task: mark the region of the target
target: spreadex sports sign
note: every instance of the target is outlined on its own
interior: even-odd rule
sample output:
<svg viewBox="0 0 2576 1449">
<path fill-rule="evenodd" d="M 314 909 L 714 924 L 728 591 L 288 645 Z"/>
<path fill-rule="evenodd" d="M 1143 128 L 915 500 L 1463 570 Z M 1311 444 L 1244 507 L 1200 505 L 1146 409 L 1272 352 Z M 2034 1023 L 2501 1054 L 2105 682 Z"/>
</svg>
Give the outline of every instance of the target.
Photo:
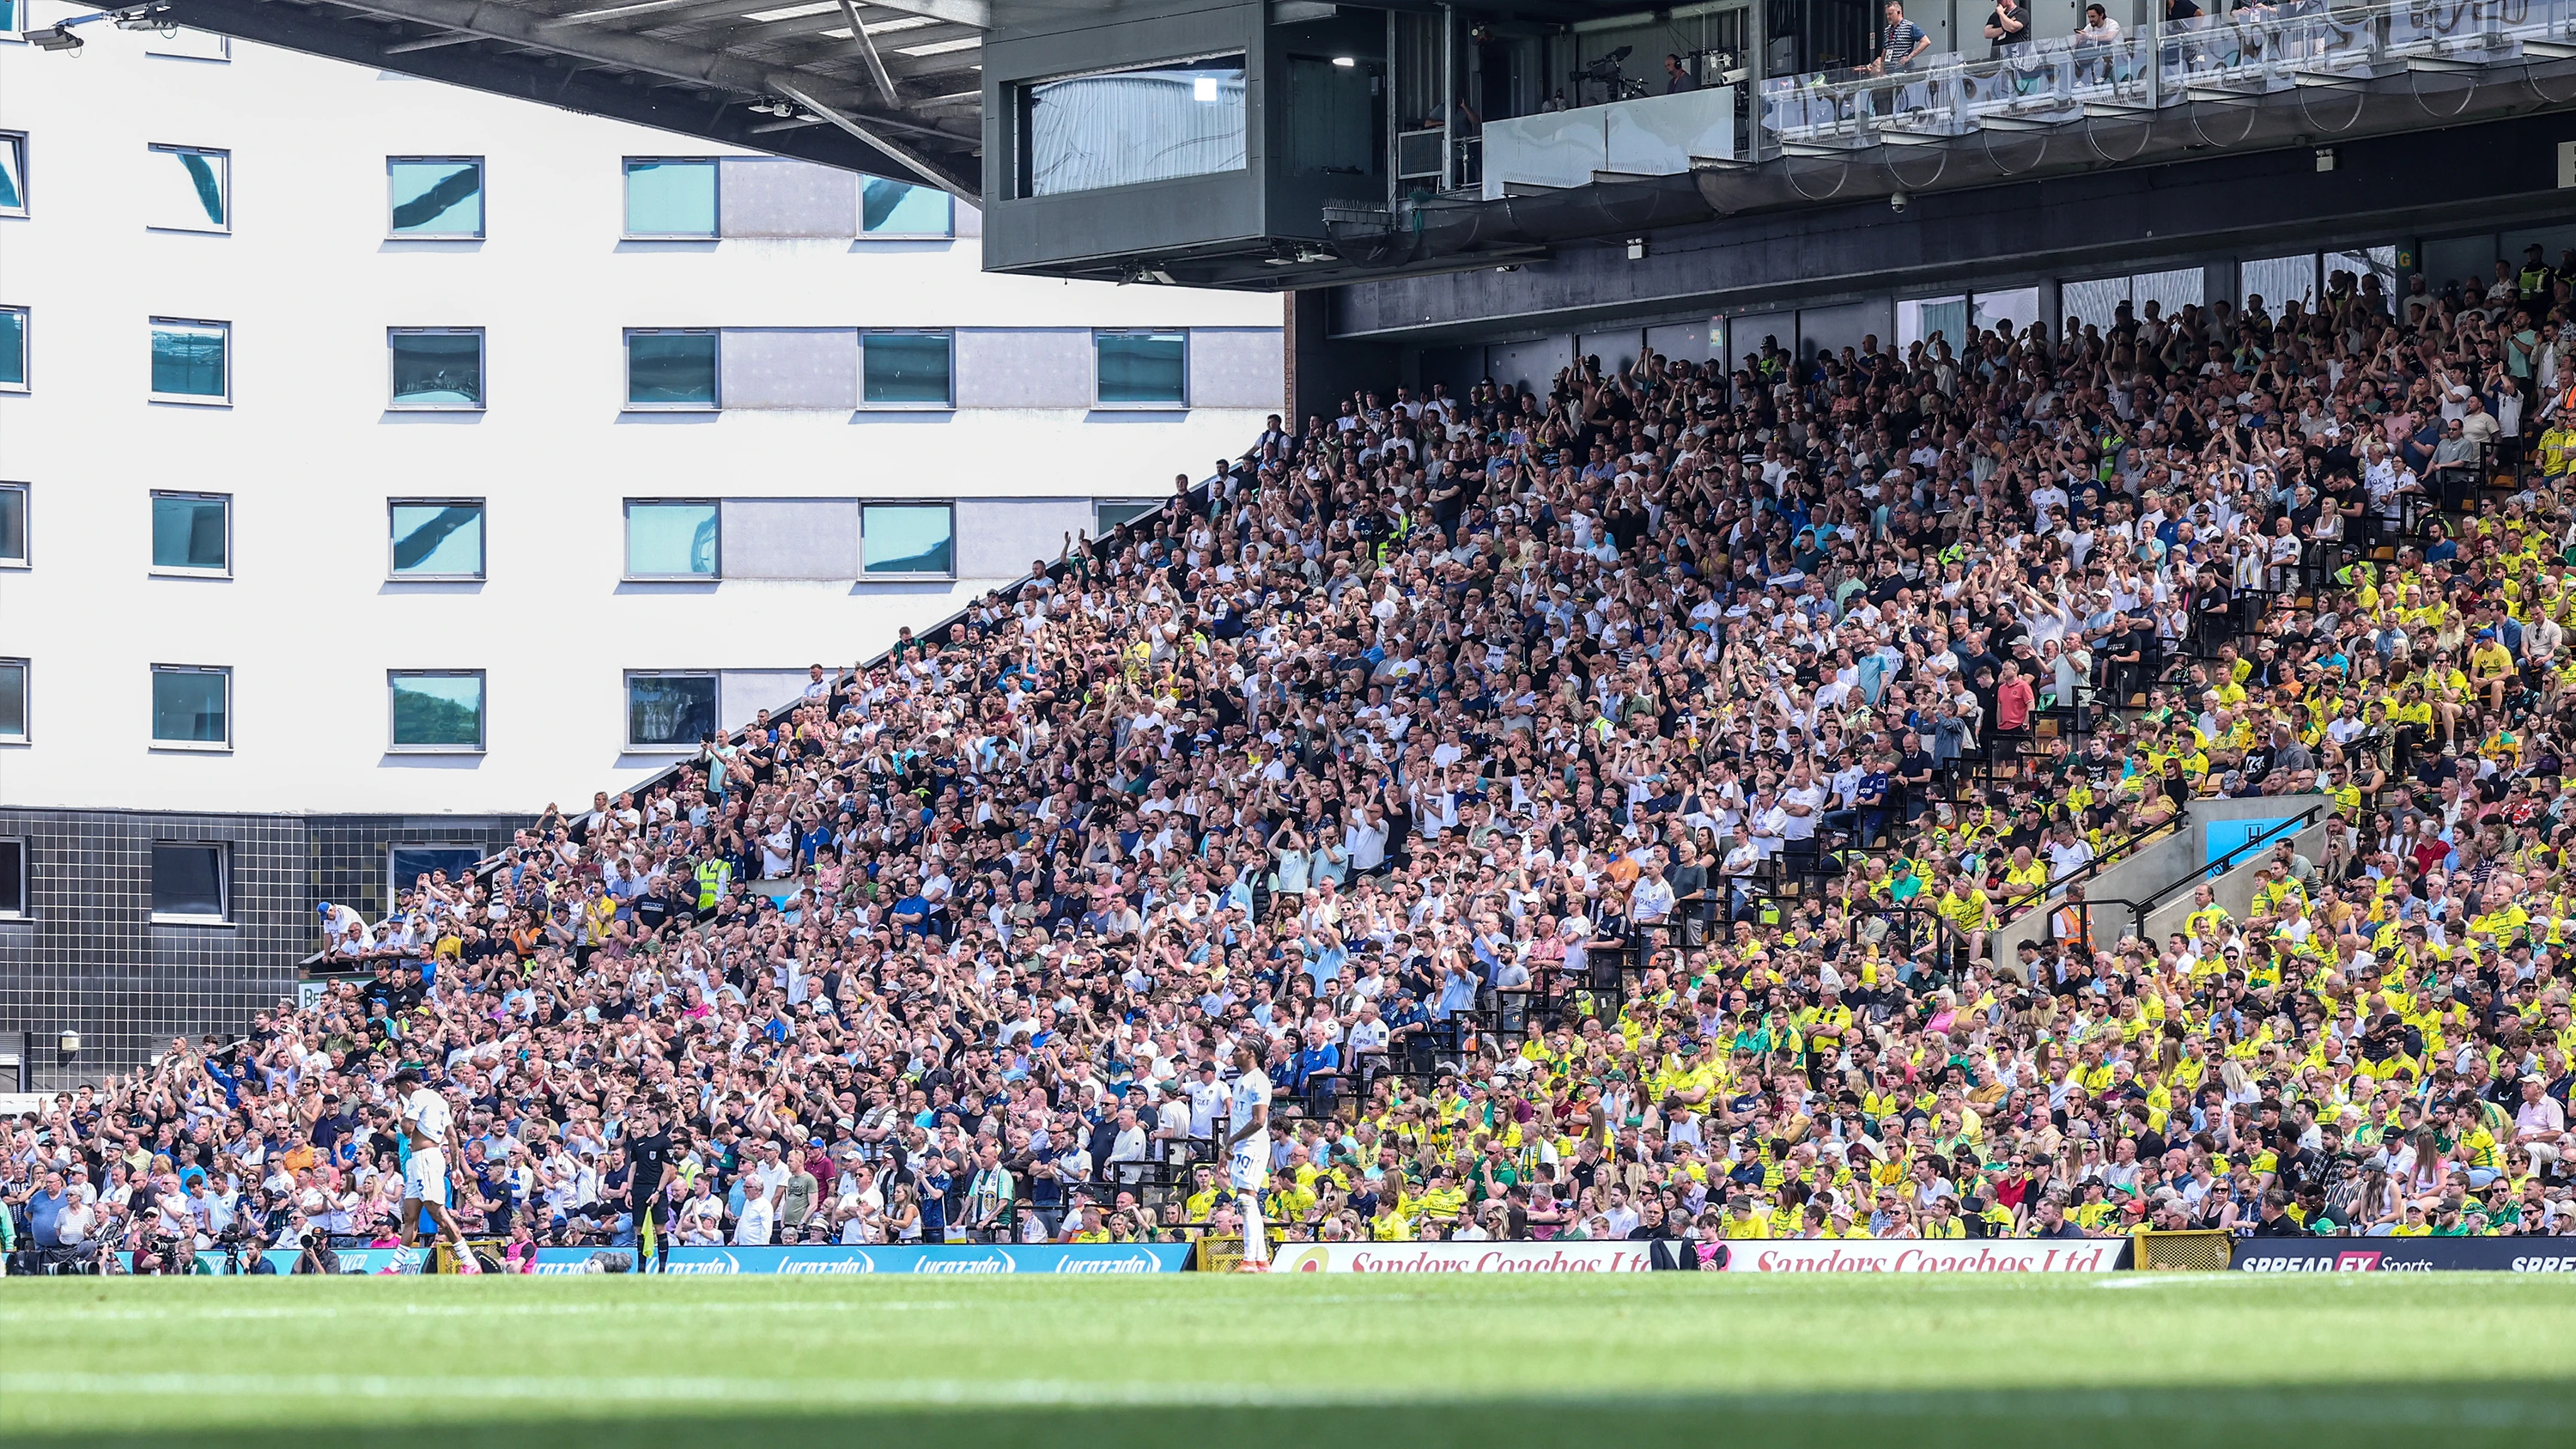
<svg viewBox="0 0 2576 1449">
<path fill-rule="evenodd" d="M 1432 1273 L 1508 1272 L 1529 1273 L 1635 1272 L 1652 1268 L 1650 1243 L 1617 1241 L 1596 1243 L 1425 1242 L 1282 1244 L 1270 1264 L 1275 1272 Z"/>
<path fill-rule="evenodd" d="M 2112 1271 L 2124 1267 L 2130 1243 L 2125 1239 L 2062 1240 L 1732 1241 L 1725 1244 L 1724 1270 L 1734 1272 L 2003 1272 L 2076 1273 Z"/>
<path fill-rule="evenodd" d="M 2576 1273 L 2576 1239 L 2538 1237 L 2466 1238 L 2375 1238 L 2245 1239 L 2235 1244 L 2230 1267 L 2237 1271 L 2269 1273 L 2484 1271 L 2528 1273 Z"/>
</svg>

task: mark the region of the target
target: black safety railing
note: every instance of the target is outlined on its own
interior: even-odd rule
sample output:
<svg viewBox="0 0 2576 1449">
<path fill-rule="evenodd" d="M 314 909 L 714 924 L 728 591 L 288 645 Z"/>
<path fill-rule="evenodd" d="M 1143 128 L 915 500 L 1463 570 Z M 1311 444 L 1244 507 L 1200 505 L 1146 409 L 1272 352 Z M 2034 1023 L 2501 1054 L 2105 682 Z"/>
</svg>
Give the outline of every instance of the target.
<svg viewBox="0 0 2576 1449">
<path fill-rule="evenodd" d="M 2249 856 L 2293 837 L 2321 820 L 2332 807 L 2332 801 L 2318 800 L 2296 814 L 2280 820 L 2264 830 L 2149 893 L 2136 907 L 2137 932 L 2143 936 L 2147 919 L 2178 894 L 2207 881 L 2215 881 Z"/>
</svg>

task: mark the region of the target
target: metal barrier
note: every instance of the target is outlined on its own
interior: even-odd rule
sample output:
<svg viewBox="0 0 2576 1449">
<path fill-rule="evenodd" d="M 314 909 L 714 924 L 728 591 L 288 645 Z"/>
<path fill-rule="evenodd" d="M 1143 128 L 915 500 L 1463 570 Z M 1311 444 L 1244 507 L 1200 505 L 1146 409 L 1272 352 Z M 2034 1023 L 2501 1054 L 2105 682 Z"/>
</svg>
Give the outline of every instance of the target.
<svg viewBox="0 0 2576 1449">
<path fill-rule="evenodd" d="M 2132 1267 L 2138 1271 L 2225 1272 L 2231 1266 L 2235 1239 L 2225 1230 L 2181 1230 L 2177 1231 L 2151 1231 L 2133 1235 L 2134 1251 Z"/>
<path fill-rule="evenodd" d="M 2036 42 L 2000 59 L 1973 61 L 1955 52 L 1926 58 L 1895 74 L 1837 71 L 1769 79 L 1759 85 L 1756 123 L 1762 154 L 1826 154 L 1886 145 L 1926 144 L 1987 130 L 2044 130 L 2096 117 L 2151 112 L 2189 102 L 2242 102 L 2296 89 L 2343 88 L 2415 72 L 2471 72 L 2488 65 L 2576 58 L 2576 0 L 2388 0 L 2342 9 L 2314 0 L 2274 5 L 2254 1 L 2226 14 L 2164 23 L 2106 40 L 2067 37 Z"/>
</svg>

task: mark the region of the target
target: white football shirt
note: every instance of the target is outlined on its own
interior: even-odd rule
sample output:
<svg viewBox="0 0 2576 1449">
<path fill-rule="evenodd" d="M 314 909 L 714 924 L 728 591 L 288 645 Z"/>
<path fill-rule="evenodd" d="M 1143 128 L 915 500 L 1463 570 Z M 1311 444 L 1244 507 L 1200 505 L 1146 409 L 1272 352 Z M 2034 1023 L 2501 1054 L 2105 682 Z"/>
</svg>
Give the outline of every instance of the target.
<svg viewBox="0 0 2576 1449">
<path fill-rule="evenodd" d="M 428 1087 L 422 1086 L 405 1099 L 402 1111 L 403 1120 L 429 1141 L 432 1146 L 442 1148 L 447 1144 L 452 1123 L 452 1111 L 444 1099 Z"/>
<path fill-rule="evenodd" d="M 1234 1131 L 1239 1131 L 1252 1120 L 1256 1109 L 1269 1107 L 1272 1095 L 1272 1086 L 1265 1073 L 1257 1068 L 1236 1078 L 1231 1088 L 1231 1126 Z M 1254 1140 L 1267 1139 L 1266 1117 L 1265 1124 Z"/>
</svg>

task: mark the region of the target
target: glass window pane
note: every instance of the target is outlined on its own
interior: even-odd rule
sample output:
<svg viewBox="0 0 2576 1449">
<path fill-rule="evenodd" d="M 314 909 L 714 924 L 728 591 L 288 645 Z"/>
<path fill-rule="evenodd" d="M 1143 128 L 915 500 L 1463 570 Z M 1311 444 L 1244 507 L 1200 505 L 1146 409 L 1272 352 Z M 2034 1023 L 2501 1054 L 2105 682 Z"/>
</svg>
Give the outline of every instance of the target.
<svg viewBox="0 0 2576 1449">
<path fill-rule="evenodd" d="M 0 386 L 19 388 L 27 385 L 27 312 L 23 309 L 0 309 Z"/>
<path fill-rule="evenodd" d="M 27 206 L 24 177 L 25 137 L 13 134 L 0 136 L 0 211 L 23 212 Z"/>
<path fill-rule="evenodd" d="M 2131 284 L 2128 277 L 2117 277 L 2065 282 L 2061 284 L 2061 310 L 2069 316 L 2105 332 L 2116 322 L 2118 309 L 2131 301 Z"/>
<path fill-rule="evenodd" d="M 632 503 L 627 506 L 627 574 L 634 577 L 714 577 L 719 565 L 717 504 L 711 503 Z"/>
<path fill-rule="evenodd" d="M 27 710 L 27 663 L 22 660 L 0 661 L 0 738 L 23 739 L 28 735 Z"/>
<path fill-rule="evenodd" d="M 1963 295 L 1954 297 L 1900 300 L 1897 304 L 1897 340 L 1900 348 L 1929 340 L 1936 331 L 1956 350 L 1965 342 L 1966 299 Z"/>
<path fill-rule="evenodd" d="M 2185 306 L 2201 306 L 2205 301 L 2203 269 L 2195 266 L 2133 275 L 2130 281 L 2135 316 L 2141 320 L 2147 318 L 2149 305 L 2154 304 L 2157 317 L 2172 318 Z"/>
<path fill-rule="evenodd" d="M 0 840 L 0 915 L 23 916 L 28 908 L 28 883 L 26 863 L 26 842 L 22 840 Z"/>
<path fill-rule="evenodd" d="M 398 407 L 477 408 L 483 405 L 483 333 L 460 330 L 439 332 L 397 331 L 390 333 L 392 361 L 392 404 Z"/>
<path fill-rule="evenodd" d="M 1160 511 L 1164 504 L 1158 501 L 1118 501 L 1100 500 L 1095 502 L 1095 538 L 1105 538 L 1115 529 L 1139 518 L 1148 517 Z"/>
<path fill-rule="evenodd" d="M 711 159 L 685 160 L 629 160 L 625 162 L 626 198 L 626 234 L 637 237 L 712 237 L 718 234 L 718 163 Z"/>
<path fill-rule="evenodd" d="M 391 676 L 392 704 L 392 745 L 398 748 L 481 748 L 483 744 L 484 677 L 479 674 L 398 674 Z"/>
<path fill-rule="evenodd" d="M 871 504 L 862 508 L 863 570 L 868 573 L 915 573 L 945 575 L 953 573 L 953 512 L 948 504 Z"/>
<path fill-rule="evenodd" d="M 395 845 L 389 852 L 389 901 L 416 889 L 422 877 L 443 871 L 450 883 L 467 878 L 484 854 L 479 848 L 470 846 L 418 845 Z"/>
<path fill-rule="evenodd" d="M 395 235 L 421 237 L 480 237 L 484 228 L 481 186 L 482 166 L 479 158 L 388 159 L 391 208 L 390 232 Z"/>
<path fill-rule="evenodd" d="M 228 155 L 222 152 L 156 145 L 152 148 L 145 216 L 147 227 L 172 230 L 221 231 L 228 227 Z"/>
<path fill-rule="evenodd" d="M 2040 320 L 2038 288 L 2030 287 L 1998 292 L 1972 294 L 1971 320 L 1978 329 L 2010 329 L 2017 332 Z"/>
<path fill-rule="evenodd" d="M 157 494 L 153 496 L 152 559 L 154 568 L 223 571 L 228 567 L 228 498 Z"/>
<path fill-rule="evenodd" d="M 2318 261 L 2314 253 L 2251 261 L 2240 263 L 2240 306 L 2249 309 L 2258 302 L 2264 314 L 2277 322 L 2287 301 L 2297 300 L 2304 309 L 2314 307 Z"/>
<path fill-rule="evenodd" d="M 1028 138 L 1019 190 L 1022 196 L 1039 196 L 1246 169 L 1245 59 L 1239 55 L 1194 61 L 1170 62 L 1114 73 L 1036 82 L 1019 87 L 1021 134 Z M 1138 137 L 1154 137 L 1153 145 L 1137 145 Z"/>
<path fill-rule="evenodd" d="M 1186 399 L 1186 341 L 1183 332 L 1158 333 L 1105 333 L 1097 335 L 1098 377 L 1098 401 L 1104 404 L 1183 404 Z"/>
<path fill-rule="evenodd" d="M 652 406 L 715 406 L 717 398 L 717 336 L 713 333 L 666 333 L 638 332 L 628 334 L 628 399 L 630 404 Z"/>
<path fill-rule="evenodd" d="M 220 744 L 228 741 L 227 674 L 219 670 L 179 669 L 155 669 L 153 673 L 153 739 L 158 742 Z"/>
<path fill-rule="evenodd" d="M 153 848 L 152 913 L 158 916 L 225 917 L 223 851 L 220 846 L 156 844 Z"/>
<path fill-rule="evenodd" d="M 480 578 L 484 572 L 484 506 L 479 503 L 398 503 L 391 505 L 392 570 L 396 576 Z"/>
<path fill-rule="evenodd" d="M 717 730 L 716 693 L 718 680 L 712 675 L 629 675 L 628 680 L 628 742 L 638 746 L 693 745 Z"/>
<path fill-rule="evenodd" d="M 945 406 L 951 402 L 951 337 L 944 333 L 869 333 L 865 334 L 862 349 L 863 401 L 874 404 L 921 404 Z"/>
<path fill-rule="evenodd" d="M 951 197 L 940 189 L 880 178 L 865 179 L 862 201 L 863 227 L 866 234 L 893 236 L 950 236 L 952 229 Z"/>
<path fill-rule="evenodd" d="M 2396 249 L 2393 245 L 2363 249 L 2350 249 L 2325 255 L 2321 260 L 2321 268 L 2330 287 L 2339 273 L 2344 274 L 2347 288 L 2367 299 L 2375 297 L 2374 310 L 2385 316 L 2394 304 L 2397 293 Z"/>
<path fill-rule="evenodd" d="M 24 563 L 27 559 L 27 493 L 23 487 L 0 487 L 0 563 Z"/>
<path fill-rule="evenodd" d="M 157 395 L 214 398 L 226 397 L 227 376 L 226 356 L 228 329 L 221 325 L 156 322 L 151 327 L 151 391 Z"/>
</svg>

